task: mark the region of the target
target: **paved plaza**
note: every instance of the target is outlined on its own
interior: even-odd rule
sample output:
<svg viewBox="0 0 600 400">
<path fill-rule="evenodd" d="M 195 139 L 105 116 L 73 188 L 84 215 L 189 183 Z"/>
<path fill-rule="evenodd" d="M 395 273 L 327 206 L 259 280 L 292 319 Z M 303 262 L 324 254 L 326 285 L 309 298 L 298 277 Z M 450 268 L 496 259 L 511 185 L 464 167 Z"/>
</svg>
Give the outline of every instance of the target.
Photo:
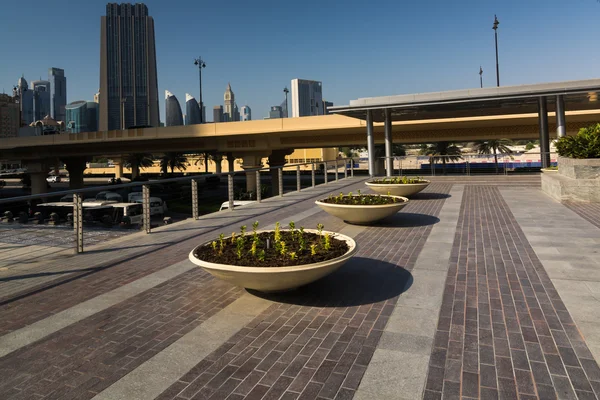
<svg viewBox="0 0 600 400">
<path fill-rule="evenodd" d="M 363 178 L 344 179 L 229 211 L 224 211 L 154 229 L 151 234 L 136 233 L 94 243 L 91 236 L 84 254 L 74 255 L 61 244 L 19 242 L 14 236 L 0 242 L 0 260 L 11 258 L 11 268 L 0 269 L 0 399 L 406 399 L 600 399 L 600 256 L 600 205 L 576 203 L 560 204 L 541 192 L 539 175 L 516 176 L 432 177 L 432 184 L 394 216 L 373 226 L 351 226 L 321 211 L 313 202 L 332 193 L 366 191 Z M 193 246 L 257 221 L 263 229 L 294 221 L 297 227 L 314 228 L 319 222 L 329 229 L 355 238 L 359 251 L 345 266 L 324 279 L 291 292 L 270 295 L 245 290 L 216 279 L 186 259 Z"/>
</svg>

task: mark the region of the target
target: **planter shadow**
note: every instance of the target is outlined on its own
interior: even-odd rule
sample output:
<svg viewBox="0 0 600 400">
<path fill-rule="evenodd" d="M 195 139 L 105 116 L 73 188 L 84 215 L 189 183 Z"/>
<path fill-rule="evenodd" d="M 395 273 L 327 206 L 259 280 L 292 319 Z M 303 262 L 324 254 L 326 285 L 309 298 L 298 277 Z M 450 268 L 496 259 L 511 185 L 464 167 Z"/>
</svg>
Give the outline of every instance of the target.
<svg viewBox="0 0 600 400">
<path fill-rule="evenodd" d="M 380 221 L 374 223 L 369 225 L 383 227 L 415 227 L 432 225 L 437 224 L 440 220 L 439 218 L 427 214 L 399 212 L 395 214 Z"/>
<path fill-rule="evenodd" d="M 252 290 L 247 290 L 250 294 L 275 302 L 315 307 L 347 307 L 365 305 L 387 300 L 396 297 L 409 289 L 413 281 L 411 273 L 403 268 L 386 262 L 360 257 L 352 257 L 345 265 L 335 272 L 317 281 L 291 291 L 282 293 L 265 293 Z"/>
<path fill-rule="evenodd" d="M 415 200 L 431 200 L 442 199 L 446 199 L 451 197 L 451 195 L 442 193 L 426 192 L 421 192 L 410 196 L 410 199 Z"/>
</svg>

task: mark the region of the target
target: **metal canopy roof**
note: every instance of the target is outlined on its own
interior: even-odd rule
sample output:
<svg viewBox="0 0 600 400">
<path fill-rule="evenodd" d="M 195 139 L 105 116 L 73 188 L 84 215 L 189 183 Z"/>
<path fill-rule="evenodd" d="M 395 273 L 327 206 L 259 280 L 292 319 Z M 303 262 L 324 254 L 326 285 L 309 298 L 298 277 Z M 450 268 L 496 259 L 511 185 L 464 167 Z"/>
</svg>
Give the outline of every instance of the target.
<svg viewBox="0 0 600 400">
<path fill-rule="evenodd" d="M 351 101 L 350 105 L 329 107 L 329 112 L 366 120 L 367 110 L 372 110 L 374 122 L 381 122 L 385 120 L 385 110 L 390 108 L 393 121 L 398 121 L 495 115 L 534 113 L 538 111 L 538 98 L 547 97 L 549 111 L 554 111 L 556 96 L 563 95 L 566 110 L 584 110 L 600 108 L 598 97 L 600 90 L 600 79 L 548 83 L 527 85 L 484 88 L 391 96 L 364 98 Z"/>
</svg>

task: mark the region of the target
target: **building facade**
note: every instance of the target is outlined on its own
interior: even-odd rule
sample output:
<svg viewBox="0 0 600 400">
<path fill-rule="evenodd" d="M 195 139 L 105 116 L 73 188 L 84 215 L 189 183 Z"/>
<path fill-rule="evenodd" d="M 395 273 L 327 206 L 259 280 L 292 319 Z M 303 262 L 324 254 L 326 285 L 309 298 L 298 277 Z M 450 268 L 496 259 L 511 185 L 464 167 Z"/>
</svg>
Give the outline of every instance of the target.
<svg viewBox="0 0 600 400">
<path fill-rule="evenodd" d="M 252 119 L 251 116 L 251 108 L 247 105 L 245 105 L 241 107 L 240 118 L 241 121 L 249 121 Z"/>
<path fill-rule="evenodd" d="M 202 122 L 201 115 L 201 111 L 198 103 L 194 97 L 186 92 L 186 114 L 185 125 L 190 125 L 199 124 Z"/>
<path fill-rule="evenodd" d="M 324 109 L 324 115 L 329 115 L 328 107 L 333 107 L 333 102 L 325 101 L 323 101 Z"/>
<path fill-rule="evenodd" d="M 232 90 L 229 82 L 224 95 L 224 111 L 223 120 L 224 122 L 239 121 L 240 119 L 240 115 L 238 107 L 235 101 L 235 95 Z"/>
<path fill-rule="evenodd" d="M 98 130 L 98 104 L 94 102 L 80 101 L 76 101 L 69 104 L 65 107 L 66 116 L 65 123 L 66 129 L 69 133 L 92 132 Z"/>
<path fill-rule="evenodd" d="M 30 88 L 33 93 L 33 110 L 34 120 L 42 120 L 47 116 L 51 116 L 51 101 L 50 82 L 43 80 L 38 80 L 30 82 Z"/>
<path fill-rule="evenodd" d="M 291 82 L 292 117 L 296 117 L 320 115 L 324 115 L 324 110 L 322 92 L 322 83 L 318 81 L 299 79 L 293 79 Z"/>
<path fill-rule="evenodd" d="M 144 3 L 130 4 L 109 3 L 106 7 L 106 16 L 101 17 L 100 92 L 100 130 L 124 129 L 133 126 L 159 126 L 159 113 L 154 24 L 153 18 L 148 15 L 148 8 Z"/>
<path fill-rule="evenodd" d="M 224 122 L 224 117 L 223 106 L 219 105 L 220 106 L 214 106 L 213 111 L 213 122 L 216 123 Z"/>
<path fill-rule="evenodd" d="M 284 116 L 283 111 L 281 106 L 272 106 L 270 110 L 268 119 L 272 119 L 283 118 Z"/>
<path fill-rule="evenodd" d="M 16 137 L 18 135 L 21 124 L 20 105 L 17 97 L 7 95 L 7 94 L 0 94 L 0 138 Z"/>
<path fill-rule="evenodd" d="M 64 121 L 66 112 L 67 96 L 66 78 L 63 69 L 57 68 L 49 68 L 48 73 L 48 78 L 50 85 L 50 114 L 55 120 Z"/>
<path fill-rule="evenodd" d="M 27 82 L 24 77 L 20 77 L 17 84 L 13 89 L 13 96 L 19 104 L 21 122 L 19 123 L 22 125 L 28 125 L 35 120 L 34 116 L 33 107 L 33 91 L 29 89 L 29 86 Z"/>
<path fill-rule="evenodd" d="M 166 112 L 165 121 L 165 126 L 179 126 L 183 125 L 183 117 L 179 101 L 172 93 L 167 90 L 165 92 L 165 114 Z"/>
</svg>

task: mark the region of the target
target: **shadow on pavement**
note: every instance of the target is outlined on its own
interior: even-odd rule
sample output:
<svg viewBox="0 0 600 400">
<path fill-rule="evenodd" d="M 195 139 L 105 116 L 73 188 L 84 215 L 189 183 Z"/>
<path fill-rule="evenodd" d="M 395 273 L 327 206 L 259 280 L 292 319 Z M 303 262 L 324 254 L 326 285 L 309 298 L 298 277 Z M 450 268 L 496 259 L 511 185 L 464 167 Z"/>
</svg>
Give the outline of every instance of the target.
<svg viewBox="0 0 600 400">
<path fill-rule="evenodd" d="M 451 197 L 451 195 L 443 193 L 427 192 L 421 192 L 411 196 L 410 197 L 409 199 L 418 200 L 429 200 L 446 199 Z"/>
<path fill-rule="evenodd" d="M 360 257 L 354 257 L 338 270 L 332 274 L 313 283 L 288 292 L 280 293 L 265 293 L 247 289 L 249 293 L 262 298 L 276 302 L 316 307 L 349 307 L 375 303 L 393 298 L 408 290 L 412 284 L 413 280 L 411 273 L 403 268 L 386 262 Z"/>
<path fill-rule="evenodd" d="M 409 213 L 399 212 L 394 215 L 373 224 L 373 226 L 384 227 L 416 227 L 432 225 L 437 224 L 440 220 L 439 218 L 430 215 L 417 213 Z"/>
</svg>

